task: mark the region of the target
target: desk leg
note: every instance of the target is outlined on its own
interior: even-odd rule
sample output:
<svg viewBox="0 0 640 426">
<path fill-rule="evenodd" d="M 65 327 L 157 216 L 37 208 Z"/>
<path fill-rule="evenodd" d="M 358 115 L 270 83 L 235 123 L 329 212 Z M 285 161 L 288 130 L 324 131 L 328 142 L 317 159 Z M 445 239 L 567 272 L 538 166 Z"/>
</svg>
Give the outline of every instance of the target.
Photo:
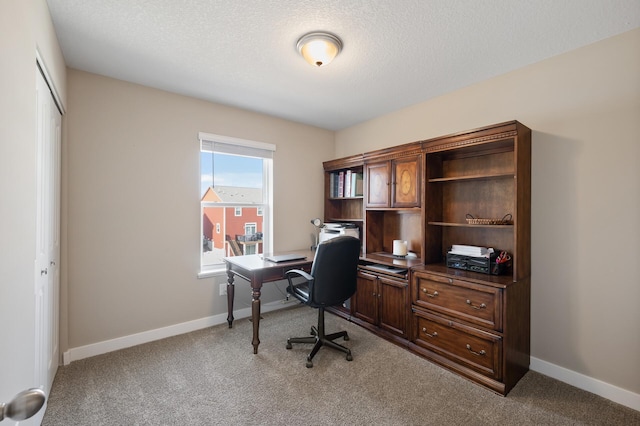
<svg viewBox="0 0 640 426">
<path fill-rule="evenodd" d="M 234 293 L 235 288 L 234 283 L 234 275 L 231 271 L 227 271 L 228 278 L 227 289 L 228 314 L 227 320 L 230 329 L 232 325 L 234 319 L 233 315 Z"/>
<path fill-rule="evenodd" d="M 260 343 L 259 336 L 259 325 L 261 310 L 260 304 L 261 288 L 261 283 L 252 283 L 252 312 L 253 334 L 253 338 L 252 343 L 254 350 L 254 354 L 258 354 L 258 347 Z"/>
</svg>

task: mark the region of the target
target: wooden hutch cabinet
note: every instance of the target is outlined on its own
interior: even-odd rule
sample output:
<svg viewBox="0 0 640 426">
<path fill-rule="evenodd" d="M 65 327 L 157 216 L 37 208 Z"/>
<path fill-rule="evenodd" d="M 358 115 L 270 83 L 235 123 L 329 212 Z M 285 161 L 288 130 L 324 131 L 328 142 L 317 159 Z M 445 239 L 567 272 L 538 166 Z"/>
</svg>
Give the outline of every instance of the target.
<svg viewBox="0 0 640 426">
<path fill-rule="evenodd" d="M 407 241 L 409 251 L 414 252 L 417 258 L 421 258 L 423 247 L 423 210 L 420 201 L 423 197 L 423 159 L 421 143 L 415 142 L 394 147 L 366 153 L 363 155 L 365 188 L 364 252 L 368 255 L 379 253 L 384 256 L 392 253 L 393 239 Z"/>
<path fill-rule="evenodd" d="M 357 291 L 349 308 L 338 313 L 411 351 L 500 394 L 506 395 L 528 370 L 530 359 L 530 265 L 531 130 L 518 122 L 512 121 L 456 134 L 412 143 L 325 163 L 325 175 L 340 168 L 352 167 L 364 174 L 364 196 L 353 202 L 329 196 L 325 204 L 325 220 L 351 221 L 360 225 L 363 245 Z M 495 257 L 490 257 L 480 269 L 446 261 L 452 245 L 467 245 L 493 248 L 497 252 L 505 251 L 511 259 L 495 270 Z M 406 240 L 415 258 L 400 258 L 392 255 L 393 239 Z"/>
<path fill-rule="evenodd" d="M 366 208 L 420 207 L 422 174 L 422 164 L 421 147 L 418 142 L 397 147 L 364 154 L 366 174 Z"/>
</svg>

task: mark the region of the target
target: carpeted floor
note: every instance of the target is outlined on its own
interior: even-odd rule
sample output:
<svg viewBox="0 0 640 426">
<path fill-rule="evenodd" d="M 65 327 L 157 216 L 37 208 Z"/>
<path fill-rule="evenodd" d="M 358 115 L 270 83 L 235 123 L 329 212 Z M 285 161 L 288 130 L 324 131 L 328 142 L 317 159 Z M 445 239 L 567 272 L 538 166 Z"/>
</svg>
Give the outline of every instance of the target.
<svg viewBox="0 0 640 426">
<path fill-rule="evenodd" d="M 348 363 L 342 354 L 325 347 L 315 356 L 313 369 L 305 369 L 305 359 L 311 345 L 295 345 L 292 350 L 285 350 L 286 337 L 305 336 L 316 319 L 316 310 L 303 306 L 265 314 L 260 324 L 261 342 L 258 355 L 253 355 L 251 343 L 251 323 L 246 319 L 236 320 L 233 330 L 222 325 L 74 362 L 59 369 L 49 399 L 43 425 L 308 425 L 632 425 L 640 425 L 640 412 L 628 408 L 534 372 L 530 371 L 505 398 L 449 372 L 348 322 L 329 314 L 326 318 L 328 332 L 346 329 L 352 339 L 344 344 L 352 349 L 354 360 Z"/>
</svg>

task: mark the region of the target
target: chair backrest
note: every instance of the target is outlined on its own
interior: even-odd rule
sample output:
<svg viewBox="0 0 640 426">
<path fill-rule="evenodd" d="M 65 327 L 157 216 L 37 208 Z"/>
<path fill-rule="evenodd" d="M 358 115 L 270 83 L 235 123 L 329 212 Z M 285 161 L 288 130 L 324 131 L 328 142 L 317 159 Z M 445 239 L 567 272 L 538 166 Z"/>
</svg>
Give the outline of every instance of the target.
<svg viewBox="0 0 640 426">
<path fill-rule="evenodd" d="M 323 242 L 318 246 L 312 266 L 311 275 L 315 278 L 310 290 L 308 305 L 315 307 L 339 305 L 352 296 L 356 292 L 357 269 L 360 252 L 360 240 L 351 236 L 340 236 Z"/>
</svg>

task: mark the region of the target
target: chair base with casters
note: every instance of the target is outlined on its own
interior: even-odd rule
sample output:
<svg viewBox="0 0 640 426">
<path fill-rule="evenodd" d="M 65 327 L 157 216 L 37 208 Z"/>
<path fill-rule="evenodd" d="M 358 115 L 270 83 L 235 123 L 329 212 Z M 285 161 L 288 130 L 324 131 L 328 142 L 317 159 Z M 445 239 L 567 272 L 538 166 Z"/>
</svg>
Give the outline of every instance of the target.
<svg viewBox="0 0 640 426">
<path fill-rule="evenodd" d="M 297 337 L 287 339 L 286 349 L 292 349 L 293 343 L 315 344 L 307 357 L 306 367 L 309 368 L 313 367 L 313 358 L 322 346 L 326 346 L 340 351 L 346 353 L 346 361 L 352 361 L 353 359 L 350 349 L 333 341 L 341 337 L 346 341 L 348 341 L 349 337 L 346 331 L 342 331 L 325 335 L 324 312 L 324 308 L 318 308 L 318 326 L 311 326 L 311 336 L 305 337 Z"/>
</svg>

